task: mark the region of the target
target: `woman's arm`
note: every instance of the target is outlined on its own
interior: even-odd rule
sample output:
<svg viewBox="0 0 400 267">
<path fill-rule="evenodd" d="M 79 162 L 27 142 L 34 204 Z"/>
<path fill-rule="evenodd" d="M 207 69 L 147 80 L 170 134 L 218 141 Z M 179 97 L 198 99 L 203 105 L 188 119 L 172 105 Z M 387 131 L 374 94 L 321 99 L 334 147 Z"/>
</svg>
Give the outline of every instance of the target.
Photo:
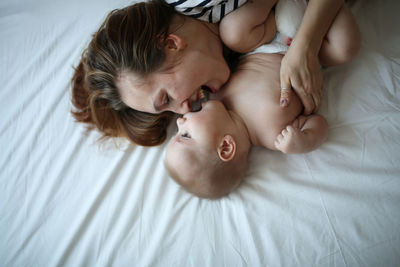
<svg viewBox="0 0 400 267">
<path fill-rule="evenodd" d="M 297 93 L 304 106 L 304 114 L 308 115 L 318 110 L 320 106 L 322 95 L 322 74 L 318 56 L 322 42 L 340 8 L 344 4 L 344 0 L 309 0 L 309 2 L 300 27 L 292 43 L 282 61 L 281 66 L 281 88 L 292 89 Z M 286 107 L 290 102 L 292 90 L 281 90 L 281 106 Z"/>
</svg>

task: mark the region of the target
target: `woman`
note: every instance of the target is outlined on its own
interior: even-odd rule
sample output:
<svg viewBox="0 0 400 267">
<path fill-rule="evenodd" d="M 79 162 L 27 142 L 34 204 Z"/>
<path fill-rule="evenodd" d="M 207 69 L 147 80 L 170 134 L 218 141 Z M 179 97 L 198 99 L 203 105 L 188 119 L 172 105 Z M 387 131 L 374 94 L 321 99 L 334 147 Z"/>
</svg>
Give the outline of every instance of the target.
<svg viewBox="0 0 400 267">
<path fill-rule="evenodd" d="M 230 71 L 227 62 L 233 61 L 224 48 L 219 37 L 218 25 L 204 22 L 180 15 L 170 6 L 160 0 L 154 0 L 137 4 L 111 12 L 92 40 L 85 52 L 72 80 L 73 86 L 72 100 L 75 108 L 73 114 L 76 119 L 100 130 L 105 137 L 123 136 L 140 145 L 149 146 L 158 145 L 165 140 L 167 127 L 174 113 L 183 114 L 191 110 L 191 104 L 199 98 L 200 88 L 215 92 L 229 79 Z M 325 0 L 311 0 L 298 33 L 282 62 L 281 74 L 282 98 L 287 99 L 286 104 L 290 102 L 290 87 L 294 89 L 304 104 L 306 114 L 318 109 L 321 97 L 322 76 L 318 59 L 318 55 L 322 40 L 343 1 Z"/>
</svg>

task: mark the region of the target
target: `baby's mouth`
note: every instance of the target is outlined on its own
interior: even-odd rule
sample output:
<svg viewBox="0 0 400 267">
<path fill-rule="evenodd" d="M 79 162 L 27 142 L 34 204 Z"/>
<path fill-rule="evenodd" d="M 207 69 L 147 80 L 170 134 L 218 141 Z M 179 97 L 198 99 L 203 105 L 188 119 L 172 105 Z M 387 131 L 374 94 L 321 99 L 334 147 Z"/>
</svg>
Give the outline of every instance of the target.
<svg viewBox="0 0 400 267">
<path fill-rule="evenodd" d="M 196 101 L 193 102 L 191 106 L 191 111 L 194 112 L 200 111 L 202 107 L 202 103 L 208 101 L 210 92 L 212 92 L 210 88 L 204 85 L 203 85 L 199 91 L 198 92 L 196 97 Z"/>
</svg>

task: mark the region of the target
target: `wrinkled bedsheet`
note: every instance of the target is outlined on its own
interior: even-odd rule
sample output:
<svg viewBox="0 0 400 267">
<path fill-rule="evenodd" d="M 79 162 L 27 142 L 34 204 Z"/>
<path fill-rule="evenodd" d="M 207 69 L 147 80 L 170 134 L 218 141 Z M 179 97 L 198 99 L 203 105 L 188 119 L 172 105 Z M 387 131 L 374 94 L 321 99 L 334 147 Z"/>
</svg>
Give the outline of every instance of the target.
<svg viewBox="0 0 400 267">
<path fill-rule="evenodd" d="M 163 165 L 164 147 L 144 148 L 117 139 L 98 143 L 99 134 L 94 131 L 86 133 L 84 126 L 75 122 L 70 114 L 71 106 L 70 78 L 83 50 L 94 32 L 110 10 L 131 4 L 123 0 L 54 1 L 46 0 L 2 0 L 0 4 L 0 146 L 0 266 L 260 266 L 400 266 L 400 31 L 399 2 L 395 0 L 357 1 L 352 8 L 363 34 L 362 48 L 356 59 L 348 64 L 324 70 L 324 96 L 321 111 L 330 124 L 328 140 L 317 150 L 305 155 L 286 155 L 257 147 L 251 151 L 246 179 L 237 191 L 217 201 L 199 199 L 185 192 L 170 179 Z"/>
</svg>

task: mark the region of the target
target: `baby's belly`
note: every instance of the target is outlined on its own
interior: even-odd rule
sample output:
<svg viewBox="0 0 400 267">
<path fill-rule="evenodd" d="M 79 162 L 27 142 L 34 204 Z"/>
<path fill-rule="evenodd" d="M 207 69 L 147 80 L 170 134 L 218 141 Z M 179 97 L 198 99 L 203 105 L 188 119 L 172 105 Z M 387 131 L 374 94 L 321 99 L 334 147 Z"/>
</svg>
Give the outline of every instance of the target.
<svg viewBox="0 0 400 267">
<path fill-rule="evenodd" d="M 244 64 L 243 67 L 250 68 L 254 76 L 252 86 L 248 93 L 250 96 L 246 98 L 252 100 L 252 104 L 248 106 L 252 109 L 246 112 L 246 123 L 249 129 L 253 144 L 263 146 L 271 149 L 275 149 L 274 142 L 277 136 L 285 127 L 293 122 L 300 114 L 303 108 L 301 102 L 293 90 L 292 92 L 290 105 L 282 109 L 280 105 L 280 93 L 281 89 L 280 82 L 280 63 L 283 56 L 275 54 L 254 54 L 249 59 L 248 64 Z"/>
</svg>

